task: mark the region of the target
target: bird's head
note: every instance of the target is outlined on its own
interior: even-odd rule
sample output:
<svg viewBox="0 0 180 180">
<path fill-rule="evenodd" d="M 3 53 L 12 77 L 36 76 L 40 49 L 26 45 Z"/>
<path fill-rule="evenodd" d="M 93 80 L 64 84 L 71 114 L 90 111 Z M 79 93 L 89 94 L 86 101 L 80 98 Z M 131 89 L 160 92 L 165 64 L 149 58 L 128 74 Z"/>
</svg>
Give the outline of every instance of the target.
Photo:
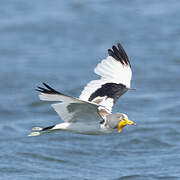
<svg viewBox="0 0 180 180">
<path fill-rule="evenodd" d="M 134 121 L 129 120 L 127 115 L 122 113 L 117 113 L 113 114 L 110 114 L 106 116 L 106 122 L 110 128 L 114 129 L 118 129 L 119 134 L 122 130 L 124 126 L 125 127 L 127 125 L 132 125 L 136 126 L 136 123 L 132 122 Z"/>
<path fill-rule="evenodd" d="M 134 121 L 129 120 L 127 115 L 122 113 L 117 113 L 117 117 L 119 121 L 117 126 L 119 134 L 122 130 L 124 126 L 125 127 L 127 125 L 132 125 L 136 126 L 136 123 L 132 122 Z"/>
</svg>

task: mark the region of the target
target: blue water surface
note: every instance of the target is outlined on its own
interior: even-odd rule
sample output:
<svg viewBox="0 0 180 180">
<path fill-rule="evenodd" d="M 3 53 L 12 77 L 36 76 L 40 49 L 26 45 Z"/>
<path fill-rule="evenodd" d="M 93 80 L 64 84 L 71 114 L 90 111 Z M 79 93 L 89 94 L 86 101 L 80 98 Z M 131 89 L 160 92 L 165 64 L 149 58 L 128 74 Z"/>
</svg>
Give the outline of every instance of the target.
<svg viewBox="0 0 180 180">
<path fill-rule="evenodd" d="M 180 22 L 180 1 L 176 0 L 161 1 L 157 0 L 147 1 L 136 0 L 132 1 L 118 0 L 110 1 L 106 0 L 92 1 L 73 0 L 65 1 L 34 0 L 30 1 L 20 0 L 7 0 L 1 1 L 0 12 L 0 123 L 0 179 L 29 180 L 55 180 L 59 179 L 68 180 L 157 180 L 180 180 L 180 69 Z M 115 133 L 110 135 L 96 136 L 81 135 L 62 132 L 31 138 L 27 137 L 33 126 L 49 126 L 62 121 L 53 110 L 49 103 L 45 103 L 39 100 L 38 94 L 35 90 L 36 86 L 40 86 L 42 82 L 46 82 L 58 90 L 69 95 L 78 97 L 84 86 L 91 80 L 98 77 L 92 72 L 97 63 L 107 56 L 107 49 L 117 42 L 121 42 L 126 50 L 132 64 L 133 74 L 132 87 L 137 89 L 124 94 L 117 103 L 113 111 L 127 113 L 130 119 L 137 123 L 137 127 L 126 127 L 121 134 Z"/>
</svg>

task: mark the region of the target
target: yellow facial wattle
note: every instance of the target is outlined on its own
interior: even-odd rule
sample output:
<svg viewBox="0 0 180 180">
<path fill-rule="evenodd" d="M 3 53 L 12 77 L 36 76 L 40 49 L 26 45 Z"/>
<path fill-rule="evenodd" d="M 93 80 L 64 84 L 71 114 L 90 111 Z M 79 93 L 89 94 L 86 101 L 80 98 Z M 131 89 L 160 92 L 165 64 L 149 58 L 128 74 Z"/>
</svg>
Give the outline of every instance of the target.
<svg viewBox="0 0 180 180">
<path fill-rule="evenodd" d="M 125 118 L 121 120 L 118 125 L 118 132 L 120 133 L 122 131 L 123 127 L 124 127 L 128 124 L 129 125 L 136 125 L 134 122 L 128 119 L 125 119 Z"/>
</svg>

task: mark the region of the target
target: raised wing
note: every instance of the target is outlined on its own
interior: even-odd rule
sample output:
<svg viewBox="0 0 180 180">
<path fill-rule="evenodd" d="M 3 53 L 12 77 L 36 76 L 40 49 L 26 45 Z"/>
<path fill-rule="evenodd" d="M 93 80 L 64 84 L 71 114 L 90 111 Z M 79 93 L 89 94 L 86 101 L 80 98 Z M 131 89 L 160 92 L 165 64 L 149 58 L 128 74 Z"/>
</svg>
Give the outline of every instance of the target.
<svg viewBox="0 0 180 180">
<path fill-rule="evenodd" d="M 108 52 L 109 56 L 98 64 L 94 70 L 94 72 L 100 76 L 102 77 L 98 80 L 94 80 L 89 82 L 81 93 L 80 98 L 81 100 L 93 102 L 98 104 L 104 106 L 111 112 L 113 106 L 117 100 L 122 95 L 126 92 L 127 92 L 130 87 L 130 85 L 132 74 L 131 66 L 127 55 L 120 43 L 118 43 L 117 46 L 113 46 L 112 49 L 108 49 Z"/>
<path fill-rule="evenodd" d="M 70 96 L 65 95 L 55 90 L 47 84 L 43 83 L 46 88 L 38 87 L 37 91 L 40 91 L 41 93 L 39 96 L 41 100 L 48 101 L 62 101 L 51 105 L 52 106 L 60 117 L 65 121 L 68 122 L 87 122 L 85 123 L 94 122 L 99 123 L 102 119 L 99 114 L 98 111 L 98 109 L 99 105 L 74 98 Z"/>
</svg>

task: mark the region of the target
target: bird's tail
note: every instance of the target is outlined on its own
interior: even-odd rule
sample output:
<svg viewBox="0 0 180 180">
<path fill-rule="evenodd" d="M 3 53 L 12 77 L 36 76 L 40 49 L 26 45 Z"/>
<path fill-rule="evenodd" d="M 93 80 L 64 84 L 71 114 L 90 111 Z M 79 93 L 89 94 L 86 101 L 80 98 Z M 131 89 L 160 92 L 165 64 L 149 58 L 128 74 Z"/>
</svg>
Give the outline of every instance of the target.
<svg viewBox="0 0 180 180">
<path fill-rule="evenodd" d="M 53 126 L 49 126 L 44 128 L 40 127 L 34 127 L 33 126 L 32 131 L 28 136 L 37 136 L 41 135 L 45 133 L 50 133 L 53 129 L 55 126 L 54 124 Z"/>
</svg>

